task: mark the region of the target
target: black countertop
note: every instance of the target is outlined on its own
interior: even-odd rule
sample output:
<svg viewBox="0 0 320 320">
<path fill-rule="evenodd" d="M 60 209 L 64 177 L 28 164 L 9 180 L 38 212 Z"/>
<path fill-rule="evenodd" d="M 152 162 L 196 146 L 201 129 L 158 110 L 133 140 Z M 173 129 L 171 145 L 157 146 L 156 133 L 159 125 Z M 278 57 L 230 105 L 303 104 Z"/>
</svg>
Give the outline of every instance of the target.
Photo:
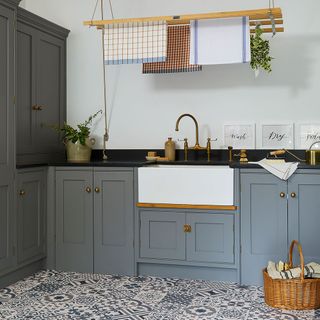
<svg viewBox="0 0 320 320">
<path fill-rule="evenodd" d="M 212 150 L 211 160 L 207 161 L 205 152 L 196 152 L 192 150 L 188 152 L 189 158 L 188 162 L 183 160 L 184 156 L 183 150 L 177 150 L 176 154 L 177 160 L 175 161 L 164 161 L 158 162 L 145 160 L 145 156 L 149 150 L 136 149 L 131 150 L 108 150 L 108 160 L 102 160 L 102 150 L 93 150 L 91 161 L 84 163 L 74 163 L 66 161 L 54 161 L 46 163 L 17 164 L 17 169 L 29 168 L 43 166 L 70 167 L 138 167 L 157 164 L 166 165 L 211 165 L 215 166 L 224 165 L 228 165 L 232 168 L 249 169 L 258 169 L 262 167 L 257 164 L 248 163 L 244 164 L 237 161 L 233 162 L 228 161 L 228 150 Z M 250 161 L 258 161 L 266 156 L 268 150 L 248 150 L 248 157 Z M 320 169 L 320 165 L 314 166 L 304 163 L 300 163 L 298 169 Z M 304 151 L 298 150 L 293 151 L 301 157 L 304 155 Z M 289 157 L 290 155 L 284 160 L 289 161 L 295 161 L 295 159 Z M 155 150 L 159 155 L 163 155 L 163 150 Z"/>
</svg>

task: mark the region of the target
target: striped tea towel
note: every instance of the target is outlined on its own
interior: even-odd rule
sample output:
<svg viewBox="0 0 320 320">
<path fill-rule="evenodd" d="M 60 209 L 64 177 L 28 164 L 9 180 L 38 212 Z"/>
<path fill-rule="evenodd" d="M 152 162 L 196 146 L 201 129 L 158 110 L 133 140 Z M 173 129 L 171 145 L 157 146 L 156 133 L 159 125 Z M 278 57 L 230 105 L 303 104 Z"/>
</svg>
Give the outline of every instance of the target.
<svg viewBox="0 0 320 320">
<path fill-rule="evenodd" d="M 191 39 L 190 62 L 196 64 L 208 65 L 242 63 L 246 63 L 251 61 L 250 35 L 249 18 L 247 17 L 237 17 L 235 18 L 201 20 L 191 21 Z"/>
<path fill-rule="evenodd" d="M 290 269 L 286 271 L 278 271 L 275 263 L 271 261 L 269 261 L 267 269 L 267 271 L 269 275 L 272 279 L 288 279 L 299 278 L 301 275 L 301 267 L 298 267 Z M 314 262 L 310 262 L 312 263 L 306 264 L 304 270 L 304 274 L 306 278 L 320 278 L 320 265 Z"/>
<path fill-rule="evenodd" d="M 128 64 L 140 64 L 146 62 L 156 62 L 165 61 L 167 56 L 167 25 L 165 21 L 157 21 L 155 22 L 131 23 L 109 25 L 105 26 L 105 46 L 104 50 L 105 54 L 105 64 L 109 65 Z"/>
<path fill-rule="evenodd" d="M 197 71 L 202 71 L 202 66 L 198 65 L 194 65 L 190 64 L 190 59 L 189 55 L 190 49 L 190 25 L 180 25 L 174 26 L 168 26 L 168 46 L 167 59 L 165 62 L 151 63 L 143 63 L 143 74 L 166 73 L 190 72 Z"/>
</svg>

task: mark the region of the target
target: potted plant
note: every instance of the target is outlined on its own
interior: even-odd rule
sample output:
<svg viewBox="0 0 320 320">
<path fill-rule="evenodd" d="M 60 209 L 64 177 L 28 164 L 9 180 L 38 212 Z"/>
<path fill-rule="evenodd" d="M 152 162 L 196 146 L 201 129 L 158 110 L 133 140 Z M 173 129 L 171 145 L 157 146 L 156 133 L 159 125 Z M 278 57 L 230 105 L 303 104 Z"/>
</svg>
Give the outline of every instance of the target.
<svg viewBox="0 0 320 320">
<path fill-rule="evenodd" d="M 67 160 L 70 162 L 90 162 L 92 147 L 96 141 L 94 139 L 90 139 L 90 130 L 94 119 L 100 114 L 102 114 L 102 110 L 100 110 L 92 115 L 84 122 L 74 127 L 71 126 L 65 122 L 62 127 L 56 126 L 52 126 L 55 130 L 62 133 L 62 138 L 64 143 L 66 147 L 67 155 Z"/>
</svg>

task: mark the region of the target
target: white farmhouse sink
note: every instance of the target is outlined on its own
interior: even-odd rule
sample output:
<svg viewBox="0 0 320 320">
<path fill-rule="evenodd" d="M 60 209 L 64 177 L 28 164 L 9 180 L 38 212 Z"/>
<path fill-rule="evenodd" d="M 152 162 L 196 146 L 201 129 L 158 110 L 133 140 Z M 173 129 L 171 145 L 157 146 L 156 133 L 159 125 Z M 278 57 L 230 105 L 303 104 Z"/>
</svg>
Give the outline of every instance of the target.
<svg viewBox="0 0 320 320">
<path fill-rule="evenodd" d="M 143 167 L 138 168 L 138 198 L 140 203 L 175 204 L 202 205 L 234 205 L 234 173 L 233 169 L 227 166 L 219 166 L 159 165 Z"/>
</svg>

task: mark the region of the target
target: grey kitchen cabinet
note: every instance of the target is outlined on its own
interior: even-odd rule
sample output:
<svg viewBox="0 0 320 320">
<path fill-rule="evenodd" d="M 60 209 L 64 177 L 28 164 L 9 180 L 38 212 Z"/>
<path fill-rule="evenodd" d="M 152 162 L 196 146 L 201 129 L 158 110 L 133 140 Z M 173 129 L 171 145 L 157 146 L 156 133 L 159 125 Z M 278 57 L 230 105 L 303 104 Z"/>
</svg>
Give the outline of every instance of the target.
<svg viewBox="0 0 320 320">
<path fill-rule="evenodd" d="M 0 116 L 0 209 L 0 274 L 3 274 L 15 265 L 15 242 L 14 238 L 15 208 L 14 175 L 15 161 L 14 154 L 15 150 L 14 135 L 14 88 L 15 84 L 14 67 L 15 38 L 14 31 L 14 22 L 16 14 L 16 10 L 12 2 L 0 0 Z"/>
<path fill-rule="evenodd" d="M 164 259 L 185 260 L 185 234 L 183 230 L 185 223 L 185 214 L 178 212 L 166 212 L 150 211 L 140 211 L 140 256 L 143 258 Z"/>
<path fill-rule="evenodd" d="M 78 170 L 76 171 L 57 171 L 56 174 L 56 268 L 59 270 L 81 272 L 93 272 L 93 198 L 92 194 L 93 178 L 91 170 Z"/>
<path fill-rule="evenodd" d="M 64 155 L 64 149 L 60 139 L 60 135 L 56 131 L 48 127 L 51 125 L 62 125 L 66 117 L 66 38 L 68 34 L 67 30 L 41 18 L 19 7 L 18 14 L 17 37 L 17 71 L 19 75 L 17 79 L 17 160 L 19 164 L 34 162 L 41 163 L 47 161 L 60 154 Z"/>
<path fill-rule="evenodd" d="M 63 169 L 59 168 L 56 172 L 56 267 L 61 270 L 102 273 L 134 275 L 134 243 L 133 230 L 134 226 L 133 199 L 133 169 L 95 169 L 89 168 L 81 170 L 71 170 L 67 168 Z"/>
<path fill-rule="evenodd" d="M 287 259 L 289 246 L 292 240 L 296 239 L 300 241 L 304 251 L 305 261 L 320 261 L 319 243 L 320 239 L 318 228 L 320 224 L 320 174 L 316 171 L 308 170 L 297 173 L 286 182 L 266 172 L 250 172 L 242 170 L 240 179 L 241 185 L 241 283 L 259 285 L 263 284 L 262 270 L 267 264 L 269 260 L 276 261 Z"/>
<path fill-rule="evenodd" d="M 235 227 L 234 214 L 204 214 L 186 213 L 186 225 L 191 227 L 191 232 L 187 234 L 187 261 L 218 263 L 228 263 L 232 264 L 235 263 Z"/>
<path fill-rule="evenodd" d="M 320 234 L 319 230 L 320 222 L 320 174 L 318 171 L 310 172 L 310 171 L 303 174 L 295 174 L 288 182 L 288 224 L 289 240 L 296 239 L 301 243 L 303 250 L 305 261 L 308 262 L 314 261 L 320 263 Z"/>
<path fill-rule="evenodd" d="M 41 259 L 45 257 L 46 231 L 45 225 L 46 209 L 46 168 L 37 168 L 35 169 L 23 169 L 18 171 L 17 180 L 18 199 L 17 222 L 17 239 L 18 241 L 17 249 L 18 266 L 27 262 Z"/>
<path fill-rule="evenodd" d="M 175 261 L 178 265 L 181 261 L 195 263 L 213 263 L 222 265 L 225 264 L 235 265 L 235 239 L 234 230 L 235 226 L 234 213 L 223 213 L 213 212 L 209 213 L 165 211 L 153 209 L 154 210 L 140 210 L 140 228 L 139 232 L 140 240 L 140 258 Z"/>
<path fill-rule="evenodd" d="M 100 273 L 119 274 L 134 275 L 134 245 L 133 228 L 134 224 L 133 201 L 133 172 L 129 171 L 109 171 L 94 169 L 94 187 L 95 185 L 94 201 L 94 273 Z"/>
</svg>

